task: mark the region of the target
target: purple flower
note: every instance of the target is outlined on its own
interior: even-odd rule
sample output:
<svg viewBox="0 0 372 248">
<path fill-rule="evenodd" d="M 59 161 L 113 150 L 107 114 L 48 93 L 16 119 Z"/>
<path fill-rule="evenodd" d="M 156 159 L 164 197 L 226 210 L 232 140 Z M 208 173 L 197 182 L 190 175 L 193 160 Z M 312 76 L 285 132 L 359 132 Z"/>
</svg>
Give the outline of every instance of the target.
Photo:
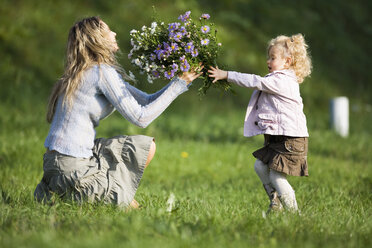
<svg viewBox="0 0 372 248">
<path fill-rule="evenodd" d="M 189 71 L 190 67 L 190 66 L 186 59 L 181 63 L 181 69 L 180 67 L 181 71 L 185 72 Z"/>
<path fill-rule="evenodd" d="M 189 53 L 191 53 L 194 48 L 193 42 L 190 42 L 186 44 L 185 51 Z"/>
<path fill-rule="evenodd" d="M 177 32 L 175 33 L 170 37 L 173 38 L 175 41 L 180 42 L 180 40 L 181 40 L 183 36 L 181 32 Z"/>
<path fill-rule="evenodd" d="M 201 17 L 201 19 L 207 19 L 207 21 L 210 17 L 210 15 L 208 14 L 202 14 Z"/>
<path fill-rule="evenodd" d="M 150 59 L 152 61 L 154 61 L 156 59 L 156 55 L 152 53 L 151 52 Z"/>
<path fill-rule="evenodd" d="M 154 70 L 153 69 L 152 74 L 155 78 L 159 78 L 160 77 L 160 73 L 158 71 Z"/>
<path fill-rule="evenodd" d="M 173 42 L 172 42 L 170 46 L 171 50 L 171 51 L 175 51 L 179 49 L 178 44 Z"/>
<path fill-rule="evenodd" d="M 191 12 L 192 11 L 188 11 L 183 15 L 181 15 L 177 18 L 183 22 L 185 22 L 189 19 Z"/>
<path fill-rule="evenodd" d="M 167 43 L 165 42 L 163 42 L 163 46 L 165 51 L 167 52 L 171 52 L 172 50 L 171 46 Z"/>
<path fill-rule="evenodd" d="M 180 57 L 180 60 L 181 62 L 185 62 L 186 60 L 185 55 L 184 55 Z"/>
<path fill-rule="evenodd" d="M 180 25 L 180 23 L 170 23 L 168 27 L 169 32 L 173 32 L 173 31 L 177 30 Z"/>
<path fill-rule="evenodd" d="M 174 63 L 172 65 L 172 71 L 176 72 L 178 69 L 178 65 Z"/>
<path fill-rule="evenodd" d="M 164 72 L 164 76 L 168 79 L 172 79 L 170 78 L 174 77 L 174 71 L 172 70 L 170 71 L 166 71 Z"/>
<path fill-rule="evenodd" d="M 205 39 L 201 40 L 201 45 L 208 45 L 209 43 L 209 39 Z"/>
<path fill-rule="evenodd" d="M 155 51 L 154 49 L 154 51 L 157 55 L 159 51 L 160 53 L 162 46 L 159 44 L 156 49 Z"/>
<path fill-rule="evenodd" d="M 164 50 L 159 50 L 157 54 L 157 55 L 158 60 L 162 60 L 161 59 L 166 57 L 166 51 Z"/>
<path fill-rule="evenodd" d="M 182 26 L 179 30 L 182 34 L 184 37 L 187 33 L 186 27 Z"/>
<path fill-rule="evenodd" d="M 194 57 L 198 56 L 198 51 L 199 50 L 195 49 L 191 52 L 192 57 Z"/>
<path fill-rule="evenodd" d="M 201 32 L 206 34 L 207 33 L 210 31 L 210 27 L 206 25 L 201 27 Z"/>
</svg>

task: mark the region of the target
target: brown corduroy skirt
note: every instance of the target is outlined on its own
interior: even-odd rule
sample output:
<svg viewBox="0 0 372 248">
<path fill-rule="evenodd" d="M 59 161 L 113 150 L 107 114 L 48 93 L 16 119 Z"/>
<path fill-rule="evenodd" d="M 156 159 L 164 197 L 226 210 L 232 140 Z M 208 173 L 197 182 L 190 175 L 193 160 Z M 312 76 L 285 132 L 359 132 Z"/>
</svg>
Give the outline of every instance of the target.
<svg viewBox="0 0 372 248">
<path fill-rule="evenodd" d="M 264 147 L 257 150 L 253 152 L 253 156 L 269 166 L 270 169 L 290 175 L 295 176 L 308 176 L 308 165 L 307 161 L 308 143 L 308 137 L 295 137 L 271 135 L 265 135 L 265 142 Z"/>
</svg>

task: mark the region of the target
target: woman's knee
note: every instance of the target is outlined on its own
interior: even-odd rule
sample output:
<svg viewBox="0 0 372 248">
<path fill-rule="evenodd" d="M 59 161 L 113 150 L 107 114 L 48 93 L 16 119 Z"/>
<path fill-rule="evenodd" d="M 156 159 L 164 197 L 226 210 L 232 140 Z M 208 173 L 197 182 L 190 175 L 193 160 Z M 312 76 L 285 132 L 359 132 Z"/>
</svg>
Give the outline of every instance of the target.
<svg viewBox="0 0 372 248">
<path fill-rule="evenodd" d="M 156 150 L 156 145 L 154 141 L 152 141 L 147 159 L 145 167 L 146 168 L 153 158 L 155 154 Z"/>
</svg>

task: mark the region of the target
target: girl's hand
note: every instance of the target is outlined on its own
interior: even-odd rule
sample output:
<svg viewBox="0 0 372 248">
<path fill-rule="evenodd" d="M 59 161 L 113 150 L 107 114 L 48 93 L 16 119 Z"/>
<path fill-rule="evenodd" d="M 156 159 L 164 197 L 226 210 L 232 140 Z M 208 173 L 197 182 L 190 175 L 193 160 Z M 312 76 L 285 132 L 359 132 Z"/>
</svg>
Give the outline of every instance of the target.
<svg viewBox="0 0 372 248">
<path fill-rule="evenodd" d="M 197 69 L 193 68 L 188 72 L 183 72 L 183 73 L 179 78 L 185 81 L 186 81 L 187 85 L 189 84 L 194 80 L 203 74 L 203 72 L 200 72 L 204 67 L 205 66 L 202 66 L 198 68 Z M 199 71 L 200 73 L 198 73 Z"/>
<path fill-rule="evenodd" d="M 217 65 L 216 68 L 215 68 L 211 66 L 210 69 L 209 71 L 208 69 L 209 77 L 214 78 L 214 80 L 212 82 L 214 83 L 219 80 L 227 79 L 228 73 L 227 71 L 221 70 L 220 70 Z"/>
</svg>

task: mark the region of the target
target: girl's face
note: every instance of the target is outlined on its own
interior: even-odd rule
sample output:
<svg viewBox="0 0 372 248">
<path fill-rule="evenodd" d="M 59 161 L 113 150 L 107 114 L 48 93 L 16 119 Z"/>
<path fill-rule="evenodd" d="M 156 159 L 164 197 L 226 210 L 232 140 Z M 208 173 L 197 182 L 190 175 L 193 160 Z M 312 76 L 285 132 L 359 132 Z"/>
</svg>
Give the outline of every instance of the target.
<svg viewBox="0 0 372 248">
<path fill-rule="evenodd" d="M 268 69 L 270 73 L 274 71 L 286 69 L 290 68 L 289 67 L 290 59 L 289 57 L 285 58 L 282 52 L 278 47 L 274 46 L 270 48 L 268 55 L 267 63 Z"/>
<path fill-rule="evenodd" d="M 105 30 L 105 31 L 104 35 L 107 40 L 112 44 L 112 48 L 113 52 L 115 52 L 119 50 L 119 48 L 116 39 L 116 33 L 110 30 L 110 29 L 107 24 L 102 21 L 102 24 Z"/>
</svg>

